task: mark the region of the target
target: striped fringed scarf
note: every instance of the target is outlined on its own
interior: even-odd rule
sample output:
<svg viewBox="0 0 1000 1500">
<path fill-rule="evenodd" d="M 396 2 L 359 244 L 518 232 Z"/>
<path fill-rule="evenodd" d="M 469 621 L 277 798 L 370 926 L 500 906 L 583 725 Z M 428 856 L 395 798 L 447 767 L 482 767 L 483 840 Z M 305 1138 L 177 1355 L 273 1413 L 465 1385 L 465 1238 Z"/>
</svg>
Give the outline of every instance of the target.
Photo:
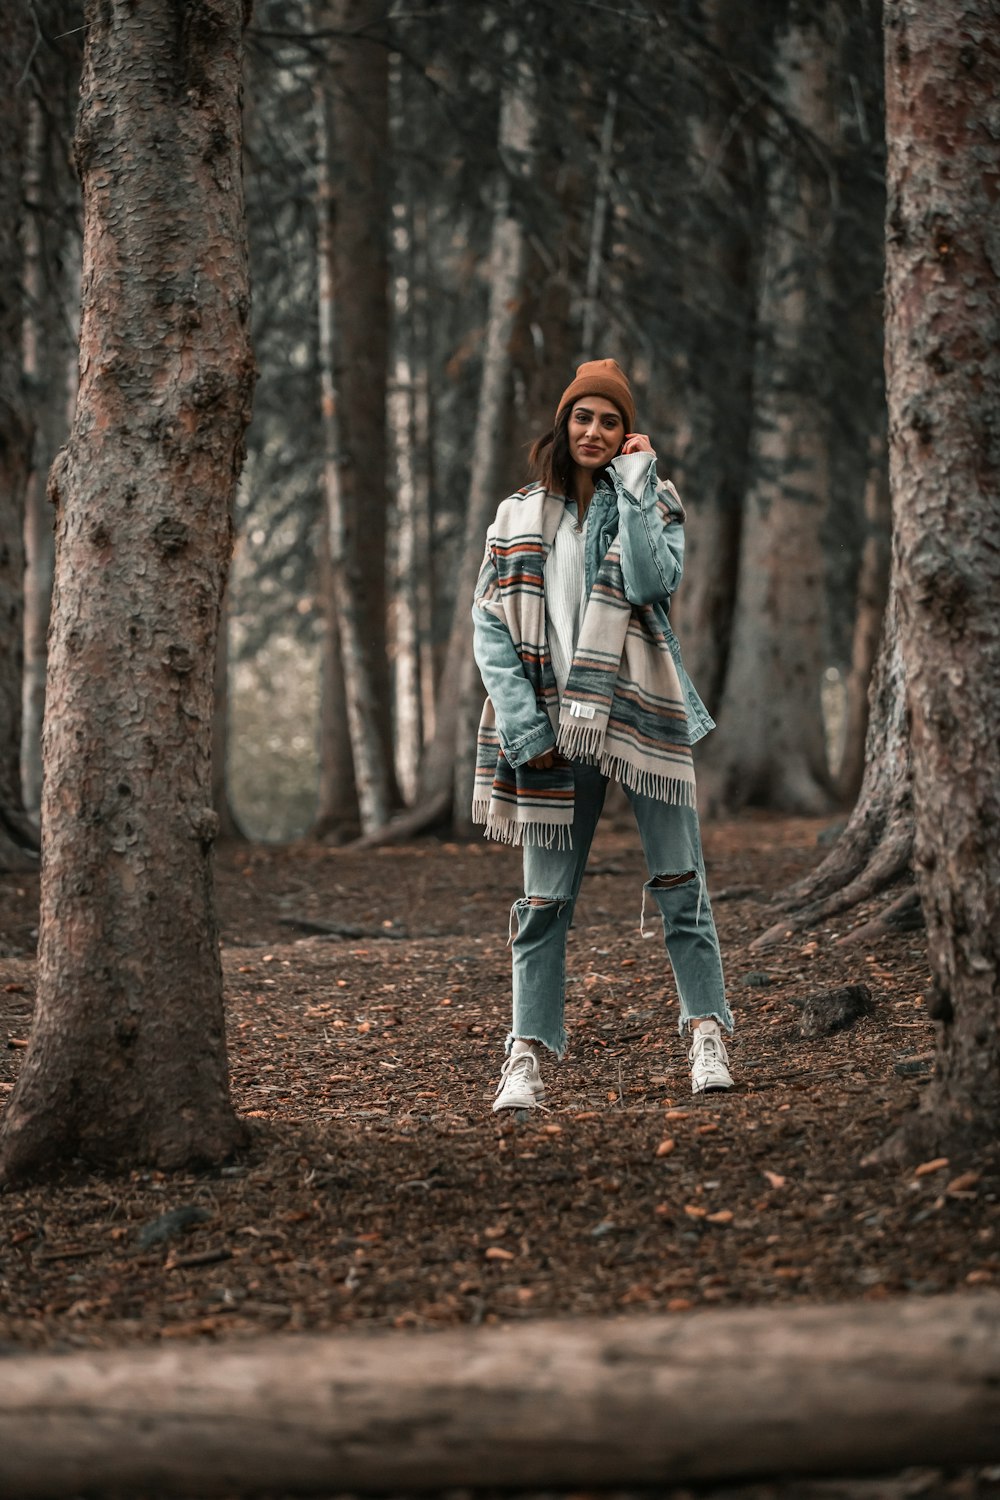
<svg viewBox="0 0 1000 1500">
<path fill-rule="evenodd" d="M 557 749 L 569 760 L 586 761 L 637 792 L 670 803 L 695 804 L 695 781 L 684 697 L 672 653 L 651 606 L 632 606 L 625 597 L 618 537 L 602 561 L 587 604 L 558 720 Z M 504 501 L 488 538 L 484 572 L 496 571 L 496 579 L 477 591 L 477 604 L 505 622 L 539 702 L 554 717 L 558 696 L 545 637 L 544 561 L 564 511 L 564 501 L 540 488 Z M 557 763 L 547 770 L 510 766 L 501 752 L 492 702 L 487 698 L 479 728 L 472 818 L 475 824 L 485 824 L 485 836 L 509 843 L 570 847 L 574 807 L 574 781 L 571 766 Z M 661 499 L 661 516 L 666 523 L 676 513 Z"/>
</svg>

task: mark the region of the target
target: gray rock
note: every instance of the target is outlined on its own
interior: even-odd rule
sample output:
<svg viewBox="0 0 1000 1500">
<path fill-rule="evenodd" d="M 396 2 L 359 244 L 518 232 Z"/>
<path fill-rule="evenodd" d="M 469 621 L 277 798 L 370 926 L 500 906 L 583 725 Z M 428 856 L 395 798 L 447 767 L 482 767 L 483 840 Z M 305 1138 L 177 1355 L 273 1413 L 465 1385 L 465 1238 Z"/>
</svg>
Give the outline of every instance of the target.
<svg viewBox="0 0 1000 1500">
<path fill-rule="evenodd" d="M 868 986 L 863 984 L 845 986 L 807 997 L 803 1004 L 800 1034 L 804 1039 L 811 1039 L 849 1028 L 861 1018 L 875 1012 L 872 994 Z"/>
<path fill-rule="evenodd" d="M 138 1246 L 140 1250 L 146 1250 L 159 1243 L 164 1243 L 200 1223 L 209 1221 L 213 1216 L 209 1211 L 199 1206 L 190 1204 L 159 1216 L 145 1225 L 138 1234 Z"/>
</svg>

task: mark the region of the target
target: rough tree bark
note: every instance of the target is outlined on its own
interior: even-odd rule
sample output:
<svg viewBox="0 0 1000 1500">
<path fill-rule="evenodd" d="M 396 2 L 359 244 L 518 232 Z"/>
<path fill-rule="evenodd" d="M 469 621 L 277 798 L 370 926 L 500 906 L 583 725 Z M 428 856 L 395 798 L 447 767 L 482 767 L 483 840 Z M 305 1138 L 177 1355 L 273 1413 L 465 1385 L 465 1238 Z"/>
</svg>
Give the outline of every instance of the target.
<svg viewBox="0 0 1000 1500">
<path fill-rule="evenodd" d="M 488 276 L 489 296 L 478 405 L 470 462 L 469 490 L 462 548 L 454 582 L 454 605 L 446 655 L 436 702 L 435 732 L 423 760 L 418 807 L 391 823 L 381 836 L 385 840 L 404 838 L 447 817 L 465 820 L 471 807 L 472 763 L 461 762 L 468 775 L 458 770 L 461 751 L 475 748 L 458 743 L 460 734 L 468 738 L 481 686 L 472 651 L 471 606 L 487 528 L 496 508 L 510 380 L 510 349 L 521 292 L 525 257 L 525 234 L 519 207 L 513 200 L 512 181 L 524 178 L 529 169 L 537 116 L 534 78 L 524 61 L 515 54 L 516 40 L 508 41 L 512 72 L 501 98 L 498 137 L 501 166 L 496 183 Z"/>
<path fill-rule="evenodd" d="M 619 1491 L 791 1475 L 868 1474 L 924 1464 L 937 1466 L 994 1463 L 1000 1455 L 1000 1312 L 995 1296 L 960 1296 L 821 1307 L 725 1310 L 622 1321 L 569 1320 L 521 1326 L 516 1352 L 501 1329 L 447 1330 L 428 1338 L 392 1334 L 183 1346 L 22 1357 L 0 1361 L 0 1489 L 23 1500 L 103 1494 L 402 1493 L 481 1488 L 486 1475 L 493 1490 Z"/>
<path fill-rule="evenodd" d="M 323 372 L 324 468 L 333 592 L 362 833 L 380 828 L 399 799 L 393 770 L 386 598 L 386 400 L 388 335 L 386 166 L 388 118 L 388 64 L 385 44 L 368 34 L 386 19 L 384 0 L 323 0 L 314 9 L 318 29 L 332 33 L 317 92 L 319 109 L 318 148 L 321 367 Z"/>
<path fill-rule="evenodd" d="M 804 135 L 826 145 L 835 135 L 832 83 L 835 72 L 834 19 L 798 3 L 791 4 L 775 41 L 774 92 L 801 131 L 782 137 L 781 121 L 774 116 L 772 137 L 761 142 L 766 197 L 753 384 L 754 413 L 730 654 L 719 713 L 720 728 L 708 743 L 699 772 L 700 791 L 708 810 L 735 810 L 749 803 L 795 812 L 818 813 L 833 805 L 820 704 L 820 687 L 826 648 L 824 569 L 820 532 L 828 491 L 827 405 L 822 394 L 826 253 L 829 236 L 829 182 L 801 139 Z"/>
<path fill-rule="evenodd" d="M 76 152 L 84 197 L 84 250 L 79 393 L 73 430 L 49 481 L 58 514 L 42 815 L 43 859 L 37 1008 L 29 1048 L 0 1133 L 0 1173 L 10 1181 L 76 1156 L 114 1170 L 142 1162 L 167 1168 L 225 1157 L 243 1138 L 229 1099 L 217 929 L 212 894 L 211 744 L 215 639 L 231 543 L 230 506 L 242 455 L 253 384 L 241 163 L 240 79 L 243 0 L 90 0 Z"/>
<path fill-rule="evenodd" d="M 1000 426 L 1000 238 L 997 231 L 997 144 L 1000 139 L 1000 13 L 994 0 L 887 0 L 885 15 L 888 161 L 886 358 L 900 637 L 910 734 L 916 823 L 915 868 L 927 925 L 933 983 L 929 1011 L 940 1024 L 934 1077 L 902 1141 L 917 1151 L 993 1143 L 1000 1123 L 1000 699 Z"/>
<path fill-rule="evenodd" d="M 31 450 L 31 429 L 23 383 L 22 338 L 24 258 L 21 235 L 24 174 L 27 143 L 29 89 L 26 76 L 34 28 L 27 7 L 17 3 L 6 10 L 0 25 L 0 202 L 0 870 L 30 869 L 37 861 L 37 835 L 24 807 L 21 780 L 24 591 L 25 557 L 23 535 L 25 498 Z"/>
</svg>

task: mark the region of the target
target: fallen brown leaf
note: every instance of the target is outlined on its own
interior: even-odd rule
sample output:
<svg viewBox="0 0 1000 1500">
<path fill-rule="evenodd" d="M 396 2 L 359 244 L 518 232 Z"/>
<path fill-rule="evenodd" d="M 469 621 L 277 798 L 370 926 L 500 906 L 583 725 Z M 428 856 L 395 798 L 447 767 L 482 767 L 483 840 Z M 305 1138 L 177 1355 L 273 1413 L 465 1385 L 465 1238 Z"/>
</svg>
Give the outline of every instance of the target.
<svg viewBox="0 0 1000 1500">
<path fill-rule="evenodd" d="M 940 1157 L 923 1162 L 914 1169 L 914 1176 L 919 1178 L 933 1174 L 943 1169 L 949 1165 L 949 1158 L 945 1157 Z"/>
</svg>

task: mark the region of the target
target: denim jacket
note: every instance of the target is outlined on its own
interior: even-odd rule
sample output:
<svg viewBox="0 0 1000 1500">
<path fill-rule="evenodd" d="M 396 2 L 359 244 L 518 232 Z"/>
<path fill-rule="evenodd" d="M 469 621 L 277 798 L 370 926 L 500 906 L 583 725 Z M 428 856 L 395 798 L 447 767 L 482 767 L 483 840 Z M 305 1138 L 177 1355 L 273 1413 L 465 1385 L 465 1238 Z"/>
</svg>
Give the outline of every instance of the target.
<svg viewBox="0 0 1000 1500">
<path fill-rule="evenodd" d="M 588 597 L 604 556 L 617 534 L 621 534 L 621 562 L 626 596 L 633 605 L 651 605 L 655 624 L 664 634 L 675 663 L 686 702 L 689 742 L 695 744 L 715 726 L 682 665 L 679 643 L 669 623 L 669 602 L 682 577 L 684 549 L 683 508 L 673 486 L 658 484 L 654 459 L 644 453 L 616 457 L 598 480 L 586 518 L 585 581 Z M 556 737 L 547 711 L 537 700 L 523 669 L 514 643 L 504 623 L 478 605 L 483 590 L 496 580 L 487 564 L 481 574 L 473 609 L 475 659 L 494 709 L 501 747 L 508 763 L 515 768 L 554 746 Z M 657 508 L 657 498 L 665 499 L 673 511 L 670 522 L 665 525 Z"/>
</svg>

